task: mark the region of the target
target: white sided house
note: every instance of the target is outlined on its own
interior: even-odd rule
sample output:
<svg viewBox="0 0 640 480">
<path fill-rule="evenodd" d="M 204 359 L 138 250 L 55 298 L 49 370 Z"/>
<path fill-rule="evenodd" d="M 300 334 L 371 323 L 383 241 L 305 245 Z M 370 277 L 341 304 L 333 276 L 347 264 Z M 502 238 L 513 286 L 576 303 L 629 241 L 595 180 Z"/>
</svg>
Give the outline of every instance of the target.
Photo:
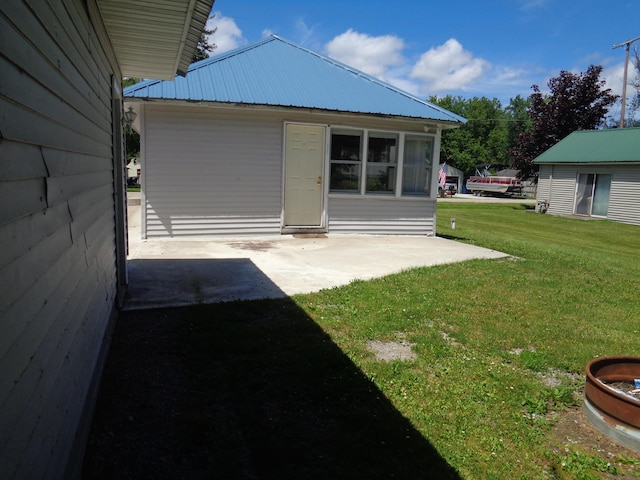
<svg viewBox="0 0 640 480">
<path fill-rule="evenodd" d="M 272 35 L 257 43 L 192 64 L 185 77 L 169 81 L 145 81 L 125 89 L 126 104 L 138 113 L 134 127 L 141 133 L 142 195 L 142 237 L 249 235 L 276 235 L 300 232 L 435 235 L 435 224 L 441 130 L 459 126 L 466 120 L 352 68 Z"/>
<path fill-rule="evenodd" d="M 618 222 L 640 225 L 640 128 L 635 128 L 582 131 L 574 132 L 539 156 L 533 162 L 540 166 L 537 193 L 538 208 L 546 207 L 549 214 L 603 218 Z"/>
<path fill-rule="evenodd" d="M 124 180 L 121 78 L 127 76 L 171 78 L 188 67 L 214 0 L 148 0 L 144 2 L 104 0 L 1 0 L 0 7 L 0 479 L 51 479 L 78 478 L 97 388 L 120 298 L 126 285 L 126 214 Z"/>
</svg>

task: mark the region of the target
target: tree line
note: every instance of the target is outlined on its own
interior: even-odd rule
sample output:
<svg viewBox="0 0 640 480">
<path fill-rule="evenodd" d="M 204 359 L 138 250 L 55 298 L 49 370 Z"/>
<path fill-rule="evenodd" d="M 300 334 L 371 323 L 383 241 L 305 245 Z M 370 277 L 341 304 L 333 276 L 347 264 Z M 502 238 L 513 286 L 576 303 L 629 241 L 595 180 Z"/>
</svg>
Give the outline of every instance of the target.
<svg viewBox="0 0 640 480">
<path fill-rule="evenodd" d="M 613 94 L 600 77 L 603 67 L 591 65 L 585 72 L 579 74 L 563 71 L 548 82 L 549 93 L 543 94 L 537 84 L 532 86 L 533 93 L 527 98 L 517 95 L 504 108 L 498 99 L 482 97 L 464 98 L 460 96 L 430 97 L 429 101 L 466 118 L 467 123 L 456 129 L 443 131 L 441 147 L 441 161 L 460 169 L 467 175 L 474 175 L 476 165 L 487 163 L 500 164 L 520 171 L 520 178 L 535 178 L 537 168 L 531 163 L 536 157 L 574 131 L 601 128 L 616 128 L 619 122 L 607 117 L 610 107 L 615 104 L 619 97 Z M 640 94 L 636 94 L 632 107 L 640 103 Z M 631 118 L 624 123 L 630 126 L 638 123 Z"/>
</svg>

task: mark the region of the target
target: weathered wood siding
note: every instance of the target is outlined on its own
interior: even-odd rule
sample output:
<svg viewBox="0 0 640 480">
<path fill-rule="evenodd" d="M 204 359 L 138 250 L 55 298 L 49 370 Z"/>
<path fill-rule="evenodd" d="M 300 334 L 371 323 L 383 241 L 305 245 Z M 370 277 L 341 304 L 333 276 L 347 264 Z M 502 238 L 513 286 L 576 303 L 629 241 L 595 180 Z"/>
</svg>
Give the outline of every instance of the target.
<svg viewBox="0 0 640 480">
<path fill-rule="evenodd" d="M 392 197 L 386 198 L 378 198 L 355 196 L 351 197 L 330 195 L 328 212 L 329 220 L 328 228 L 330 233 L 349 234 L 357 233 L 364 234 L 390 234 L 435 235 L 435 217 L 436 199 L 401 199 Z"/>
<path fill-rule="evenodd" d="M 112 77 L 115 73 L 95 36 L 84 0 L 44 0 L 36 3 L 11 0 L 0 4 L 0 477 L 5 478 L 62 478 L 81 435 L 87 398 L 102 351 L 103 341 L 115 311 L 116 285 L 112 133 Z"/>
<path fill-rule="evenodd" d="M 281 119 L 266 115 L 228 112 L 207 108 L 181 107 L 151 104 L 144 107 L 142 122 L 144 143 L 142 172 L 144 192 L 145 228 L 147 237 L 174 236 L 245 235 L 280 234 L 281 225 L 283 158 L 283 124 Z"/>
</svg>

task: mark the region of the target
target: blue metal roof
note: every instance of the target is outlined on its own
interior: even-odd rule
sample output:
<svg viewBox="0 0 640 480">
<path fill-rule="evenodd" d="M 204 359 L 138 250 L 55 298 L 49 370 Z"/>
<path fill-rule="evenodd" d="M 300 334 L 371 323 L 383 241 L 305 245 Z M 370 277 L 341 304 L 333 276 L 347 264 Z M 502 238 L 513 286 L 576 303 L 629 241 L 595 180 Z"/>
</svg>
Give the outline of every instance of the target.
<svg viewBox="0 0 640 480">
<path fill-rule="evenodd" d="M 184 77 L 177 76 L 173 81 L 147 80 L 124 89 L 124 96 L 131 98 L 233 103 L 304 108 L 426 119 L 459 124 L 467 121 L 463 118 L 429 102 L 421 99 L 346 65 L 313 52 L 274 35 L 257 43 L 200 61 L 191 65 Z"/>
</svg>

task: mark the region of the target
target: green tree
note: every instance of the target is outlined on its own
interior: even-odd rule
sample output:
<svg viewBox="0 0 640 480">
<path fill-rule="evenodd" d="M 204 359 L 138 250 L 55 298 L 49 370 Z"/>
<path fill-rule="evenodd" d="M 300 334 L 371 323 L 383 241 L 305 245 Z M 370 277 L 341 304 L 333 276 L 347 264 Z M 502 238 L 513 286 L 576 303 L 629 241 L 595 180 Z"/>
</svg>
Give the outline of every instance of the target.
<svg viewBox="0 0 640 480">
<path fill-rule="evenodd" d="M 202 33 L 197 45 L 196 50 L 192 59 L 192 63 L 208 58 L 210 55 L 217 47 L 216 43 L 211 43 L 211 38 L 215 33 L 217 31 L 217 27 L 213 29 L 207 29 L 206 26 Z M 216 15 L 213 15 L 209 17 L 210 21 Z"/>
<path fill-rule="evenodd" d="M 537 170 L 532 161 L 539 155 L 576 130 L 594 129 L 603 123 L 609 107 L 614 104 L 618 97 L 612 94 L 610 89 L 604 89 L 606 82 L 600 79 L 603 67 L 591 65 L 585 73 L 576 74 L 566 71 L 561 71 L 559 76 L 552 78 L 547 84 L 550 90 L 550 95 L 543 95 L 537 85 L 532 86 L 534 92 L 530 97 L 528 112 L 531 122 L 531 128 L 518 134 L 516 144 L 510 151 L 513 166 L 520 170 L 520 178 L 534 177 Z"/>
<path fill-rule="evenodd" d="M 516 140 L 519 134 L 528 130 L 531 128 L 531 120 L 528 113 L 528 109 L 530 105 L 530 99 L 521 97 L 519 94 L 515 97 L 510 99 L 510 103 L 505 109 L 507 120 L 508 140 L 509 148 L 512 148 L 516 144 Z"/>
<path fill-rule="evenodd" d="M 636 127 L 640 126 L 640 119 L 638 119 L 638 112 L 640 112 L 640 53 L 637 48 L 634 48 L 634 53 L 631 59 L 632 64 L 634 68 L 635 74 L 634 80 L 632 81 L 632 85 L 635 89 L 635 93 L 629 106 L 625 120 L 625 127 Z"/>
<path fill-rule="evenodd" d="M 459 96 L 455 97 L 449 95 L 442 98 L 431 97 L 429 101 L 466 118 L 467 123 L 456 129 L 444 131 L 442 135 L 441 154 L 441 160 L 462 170 L 468 175 L 475 173 L 475 166 L 481 163 L 496 163 L 505 164 L 507 160 L 507 153 L 509 146 L 509 132 L 507 126 L 507 116 L 498 99 L 489 99 L 485 97 L 466 99 Z"/>
<path fill-rule="evenodd" d="M 140 134 L 134 130 L 131 125 L 125 124 L 124 126 L 125 144 L 126 160 L 127 164 L 131 159 L 138 157 L 140 152 Z M 125 77 L 122 81 L 123 88 L 125 88 L 138 83 L 143 79 L 134 77 Z"/>
</svg>

